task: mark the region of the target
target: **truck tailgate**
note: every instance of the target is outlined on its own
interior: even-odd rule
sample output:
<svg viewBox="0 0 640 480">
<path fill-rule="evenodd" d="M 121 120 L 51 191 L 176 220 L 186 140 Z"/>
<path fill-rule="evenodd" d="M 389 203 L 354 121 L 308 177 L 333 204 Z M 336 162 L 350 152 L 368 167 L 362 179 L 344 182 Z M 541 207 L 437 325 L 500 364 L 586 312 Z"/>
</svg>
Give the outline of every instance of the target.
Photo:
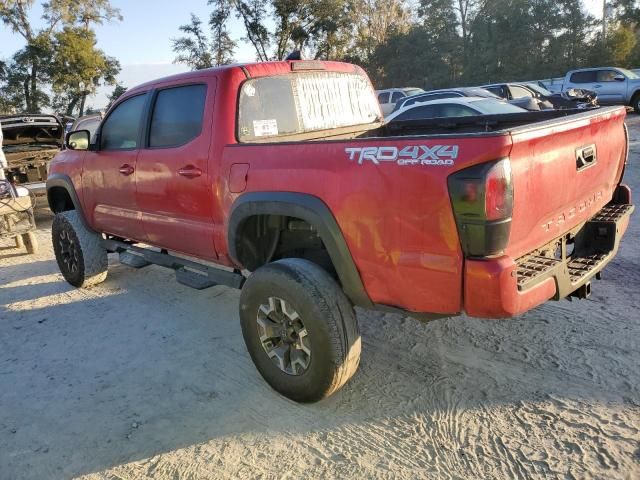
<svg viewBox="0 0 640 480">
<path fill-rule="evenodd" d="M 593 216 L 605 205 L 610 202 L 621 175 L 627 151 L 627 142 L 624 128 L 625 108 L 611 107 L 588 113 L 572 116 L 563 121 L 553 120 L 514 130 L 511 134 L 513 143 L 510 155 L 513 177 L 514 198 L 512 222 L 509 242 L 505 252 L 513 258 L 517 258 L 560 237 Z"/>
</svg>

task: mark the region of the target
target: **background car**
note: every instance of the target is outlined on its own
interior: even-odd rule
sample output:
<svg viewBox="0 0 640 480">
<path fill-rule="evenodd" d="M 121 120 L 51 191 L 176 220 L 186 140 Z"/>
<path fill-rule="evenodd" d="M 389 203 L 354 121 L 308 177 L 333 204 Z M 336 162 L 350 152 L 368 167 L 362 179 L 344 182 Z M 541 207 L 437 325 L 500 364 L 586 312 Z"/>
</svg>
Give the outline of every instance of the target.
<svg viewBox="0 0 640 480">
<path fill-rule="evenodd" d="M 612 67 L 604 67 L 602 68 L 592 68 L 569 71 L 566 75 L 562 87 L 562 91 L 566 92 L 572 89 L 584 89 L 593 91 L 597 93 L 598 103 L 606 105 L 630 105 L 635 109 L 636 113 L 640 113 L 640 76 L 633 72 L 622 68 Z"/>
<path fill-rule="evenodd" d="M 501 114 L 518 113 L 526 112 L 527 110 L 500 100 L 491 98 L 473 97 L 462 97 L 460 98 L 450 98 L 417 103 L 404 107 L 388 116 L 385 120 L 385 123 L 397 121 L 439 118 L 446 118 Z"/>
<path fill-rule="evenodd" d="M 71 126 L 70 131 L 87 130 L 90 132 L 91 143 L 95 138 L 95 134 L 101 122 L 103 117 L 103 113 L 98 113 L 81 117 L 75 120 Z"/>
<path fill-rule="evenodd" d="M 396 111 L 402 108 L 416 103 L 449 98 L 472 97 L 492 98 L 499 99 L 499 97 L 485 89 L 477 87 L 462 87 L 458 88 L 454 88 L 433 90 L 417 94 L 407 98 L 402 99 L 396 103 L 393 111 Z"/>
<path fill-rule="evenodd" d="M 424 90 L 420 88 L 409 87 L 407 88 L 396 88 L 381 90 L 377 90 L 376 94 L 381 107 L 382 113 L 385 115 L 389 114 L 394 108 L 397 102 L 407 97 L 410 97 L 424 92 Z"/>
<path fill-rule="evenodd" d="M 558 93 L 553 93 L 544 87 L 534 82 L 528 82 L 526 83 L 502 83 L 483 86 L 483 87 L 500 97 L 507 100 L 512 100 L 530 98 L 536 99 L 543 103 L 540 107 L 549 108 L 587 108 L 597 105 L 597 94 L 584 90 L 575 90 L 570 92 Z"/>
<path fill-rule="evenodd" d="M 472 97 L 489 98 L 497 100 L 502 100 L 502 98 L 489 90 L 482 87 L 460 87 L 456 88 L 434 90 L 419 94 L 413 96 L 402 100 L 397 103 L 393 111 L 397 111 L 401 108 L 420 102 L 450 98 Z M 528 110 L 540 110 L 540 102 L 530 97 L 519 98 L 509 100 L 507 102 Z"/>
</svg>

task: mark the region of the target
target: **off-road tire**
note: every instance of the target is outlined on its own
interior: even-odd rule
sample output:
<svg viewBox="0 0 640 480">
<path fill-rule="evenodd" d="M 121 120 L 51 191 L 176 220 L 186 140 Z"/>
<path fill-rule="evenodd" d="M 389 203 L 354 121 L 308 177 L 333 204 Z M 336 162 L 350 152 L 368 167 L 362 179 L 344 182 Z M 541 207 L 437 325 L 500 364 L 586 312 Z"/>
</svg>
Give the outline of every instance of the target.
<svg viewBox="0 0 640 480">
<path fill-rule="evenodd" d="M 327 397 L 337 391 L 351 378 L 358 368 L 361 348 L 361 340 L 353 307 L 341 288 L 327 272 L 317 265 L 307 260 L 291 258 L 270 263 L 256 270 L 247 280 L 242 290 L 240 300 L 240 316 L 243 335 L 248 351 L 259 372 L 271 387 L 286 397 L 299 402 L 315 402 Z M 276 297 L 285 301 L 298 313 L 308 334 L 311 352 L 308 366 L 300 375 L 289 375 L 275 364 L 266 352 L 258 330 L 258 309 L 270 298 Z"/>
<path fill-rule="evenodd" d="M 15 237 L 15 248 L 20 249 L 24 248 L 24 241 L 22 235 L 19 235 Z"/>
<path fill-rule="evenodd" d="M 76 287 L 84 288 L 96 285 L 106 280 L 108 263 L 107 252 L 101 243 L 102 237 L 98 234 L 86 228 L 77 211 L 72 210 L 56 214 L 52 226 L 52 241 L 57 262 L 61 272 L 67 282 Z M 62 245 L 67 238 L 71 244 L 71 255 L 75 264 L 75 268 L 64 260 L 69 254 Z"/>
<path fill-rule="evenodd" d="M 34 232 L 29 232 L 22 235 L 22 240 L 28 254 L 37 254 L 39 250 L 39 246 L 37 238 Z"/>
</svg>

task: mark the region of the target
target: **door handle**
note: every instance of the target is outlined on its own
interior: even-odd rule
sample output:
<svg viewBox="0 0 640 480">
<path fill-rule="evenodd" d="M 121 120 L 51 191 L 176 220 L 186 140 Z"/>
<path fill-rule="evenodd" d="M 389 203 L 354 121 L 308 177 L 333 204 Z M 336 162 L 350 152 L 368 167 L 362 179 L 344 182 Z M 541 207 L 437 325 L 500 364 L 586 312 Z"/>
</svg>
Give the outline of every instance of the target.
<svg viewBox="0 0 640 480">
<path fill-rule="evenodd" d="M 192 165 L 188 165 L 184 167 L 183 167 L 178 170 L 178 174 L 184 177 L 189 178 L 194 178 L 198 177 L 202 175 L 202 170 Z"/>
<path fill-rule="evenodd" d="M 134 174 L 134 168 L 131 166 L 127 164 L 123 164 L 119 169 L 119 172 L 124 175 L 127 176 L 132 174 L 133 172 Z"/>
<path fill-rule="evenodd" d="M 598 85 L 594 85 L 594 88 L 600 88 L 603 86 L 599 84 Z"/>
</svg>

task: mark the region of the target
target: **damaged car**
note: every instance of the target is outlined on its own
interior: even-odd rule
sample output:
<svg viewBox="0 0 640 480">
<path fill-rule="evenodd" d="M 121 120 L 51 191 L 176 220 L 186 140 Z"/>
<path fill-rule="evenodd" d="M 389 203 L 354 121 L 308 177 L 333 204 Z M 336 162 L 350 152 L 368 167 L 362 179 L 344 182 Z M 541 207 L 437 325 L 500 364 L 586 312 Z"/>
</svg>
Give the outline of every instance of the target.
<svg viewBox="0 0 640 480">
<path fill-rule="evenodd" d="M 530 82 L 526 83 L 509 83 L 486 85 L 482 87 L 502 98 L 509 101 L 524 99 L 533 99 L 544 105 L 544 109 L 548 108 L 559 109 L 592 108 L 598 105 L 597 100 L 597 94 L 591 91 L 582 89 L 573 89 L 560 93 L 554 93 L 536 83 Z"/>
<path fill-rule="evenodd" d="M 6 177 L 13 185 L 25 187 L 34 195 L 38 205 L 46 206 L 46 184 L 49 161 L 62 149 L 64 142 L 64 127 L 56 116 L 43 114 L 18 115 L 0 116 L 0 122 L 4 139 L 3 148 L 8 166 L 5 170 Z"/>
</svg>

